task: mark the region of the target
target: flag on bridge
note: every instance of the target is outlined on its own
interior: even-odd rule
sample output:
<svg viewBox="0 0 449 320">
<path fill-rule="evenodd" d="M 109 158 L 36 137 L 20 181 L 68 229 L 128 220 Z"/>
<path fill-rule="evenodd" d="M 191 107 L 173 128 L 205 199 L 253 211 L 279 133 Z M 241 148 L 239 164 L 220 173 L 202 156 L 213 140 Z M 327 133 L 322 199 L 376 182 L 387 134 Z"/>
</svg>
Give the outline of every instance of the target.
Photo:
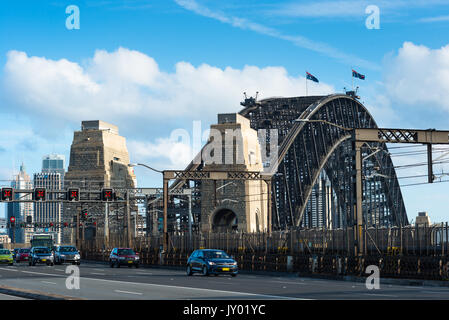
<svg viewBox="0 0 449 320">
<path fill-rule="evenodd" d="M 314 76 L 313 75 L 306 71 L 306 79 L 311 80 L 315 82 L 319 83 L 319 80 Z"/>
<path fill-rule="evenodd" d="M 358 78 L 362 80 L 365 80 L 365 75 L 363 75 L 359 73 L 354 70 L 352 70 L 352 77 L 354 77 Z"/>
</svg>

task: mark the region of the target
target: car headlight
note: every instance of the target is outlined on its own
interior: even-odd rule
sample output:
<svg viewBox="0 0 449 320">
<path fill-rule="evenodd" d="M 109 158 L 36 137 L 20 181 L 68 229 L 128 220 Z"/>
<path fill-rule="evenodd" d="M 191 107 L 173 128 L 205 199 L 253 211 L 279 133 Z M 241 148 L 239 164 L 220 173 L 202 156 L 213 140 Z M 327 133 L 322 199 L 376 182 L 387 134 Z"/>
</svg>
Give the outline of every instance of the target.
<svg viewBox="0 0 449 320">
<path fill-rule="evenodd" d="M 64 254 L 60 254 L 60 257 L 65 258 L 65 255 Z"/>
<path fill-rule="evenodd" d="M 80 255 L 78 254 L 76 254 L 75 257 L 75 259 L 80 259 Z"/>
<path fill-rule="evenodd" d="M 233 262 L 232 264 L 231 262 L 231 265 L 236 266 L 237 264 L 237 262 Z"/>
<path fill-rule="evenodd" d="M 120 261 L 121 260 L 125 259 L 125 257 L 119 257 Z"/>
<path fill-rule="evenodd" d="M 139 260 L 139 257 L 137 256 L 136 255 L 135 260 Z"/>
<path fill-rule="evenodd" d="M 208 261 L 209 265 L 215 265 L 215 262 L 209 261 L 209 263 Z"/>
</svg>

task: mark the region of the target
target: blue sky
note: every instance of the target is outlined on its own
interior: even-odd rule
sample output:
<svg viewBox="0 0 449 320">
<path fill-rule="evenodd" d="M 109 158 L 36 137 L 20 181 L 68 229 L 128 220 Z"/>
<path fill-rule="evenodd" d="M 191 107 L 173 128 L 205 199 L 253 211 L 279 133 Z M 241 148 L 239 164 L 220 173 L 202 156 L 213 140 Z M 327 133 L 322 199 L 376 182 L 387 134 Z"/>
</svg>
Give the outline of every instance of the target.
<svg viewBox="0 0 449 320">
<path fill-rule="evenodd" d="M 122 136 L 127 137 L 131 160 L 147 163 L 158 168 L 182 168 L 192 152 L 192 146 L 168 140 L 174 129 L 184 129 L 192 133 L 193 121 L 200 121 L 203 131 L 216 121 L 216 113 L 238 111 L 243 92 L 260 92 L 261 97 L 304 95 L 304 76 L 306 69 L 320 80 L 320 85 L 309 84 L 309 92 L 319 94 L 338 92 L 351 85 L 351 67 L 366 75 L 366 81 L 357 81 L 362 99 L 380 126 L 449 129 L 449 38 L 449 1 L 429 0 L 358 1 L 354 0 L 316 1 L 159 0 L 99 1 L 16 1 L 0 2 L 0 162 L 0 180 L 10 180 L 23 160 L 30 174 L 40 171 L 42 156 L 49 153 L 64 154 L 68 161 L 73 131 L 79 129 L 81 120 L 101 119 L 118 125 Z M 403 188 L 409 219 L 415 218 L 417 211 L 428 210 L 433 221 L 448 221 L 445 205 L 449 183 Z M 80 10 L 80 30 L 66 29 L 67 5 L 77 5 Z M 365 7 L 376 4 L 380 11 L 380 29 L 367 29 Z M 158 175 L 136 167 L 139 186 L 153 186 L 162 184 Z M 417 157 L 399 157 L 393 161 L 398 165 L 423 161 Z M 436 165 L 437 172 L 449 172 L 444 165 Z M 412 182 L 425 182 L 423 177 Z M 403 175 L 417 174 L 412 170 Z"/>
</svg>

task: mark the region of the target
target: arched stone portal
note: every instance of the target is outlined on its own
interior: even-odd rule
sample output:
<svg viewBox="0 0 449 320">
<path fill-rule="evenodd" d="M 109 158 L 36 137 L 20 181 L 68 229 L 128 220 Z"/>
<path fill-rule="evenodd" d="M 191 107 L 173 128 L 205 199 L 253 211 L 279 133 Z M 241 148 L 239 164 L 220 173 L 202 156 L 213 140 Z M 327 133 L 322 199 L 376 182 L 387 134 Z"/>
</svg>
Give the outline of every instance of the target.
<svg viewBox="0 0 449 320">
<path fill-rule="evenodd" d="M 214 214 L 212 222 L 212 231 L 217 232 L 225 232 L 236 231 L 238 227 L 238 220 L 237 216 L 234 211 L 231 210 L 226 208 L 225 209 L 221 209 Z"/>
</svg>

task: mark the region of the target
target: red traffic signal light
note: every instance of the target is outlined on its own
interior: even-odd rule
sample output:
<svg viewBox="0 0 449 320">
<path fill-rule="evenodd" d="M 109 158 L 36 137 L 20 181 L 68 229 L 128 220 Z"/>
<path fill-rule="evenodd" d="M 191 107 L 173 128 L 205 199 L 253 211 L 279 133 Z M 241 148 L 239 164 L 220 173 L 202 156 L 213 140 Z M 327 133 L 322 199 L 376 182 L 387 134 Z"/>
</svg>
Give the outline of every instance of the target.
<svg viewBox="0 0 449 320">
<path fill-rule="evenodd" d="M 34 191 L 33 196 L 33 200 L 38 201 L 45 201 L 46 199 L 46 189 L 44 188 L 35 188 Z"/>
<path fill-rule="evenodd" d="M 68 227 L 68 223 L 66 222 L 65 221 L 63 225 L 65 226 L 63 227 Z"/>
<path fill-rule="evenodd" d="M 114 201 L 115 199 L 115 194 L 113 189 L 102 189 L 101 196 L 101 200 L 104 201 Z"/>
<path fill-rule="evenodd" d="M 10 221 L 13 225 L 15 222 L 15 217 L 13 216 L 10 217 Z"/>
<path fill-rule="evenodd" d="M 97 223 L 94 221 L 93 224 L 95 227 Z"/>
<path fill-rule="evenodd" d="M 69 188 L 67 192 L 67 200 L 70 201 L 79 201 L 80 199 L 80 190 L 77 188 Z"/>
<path fill-rule="evenodd" d="M 51 221 L 50 223 L 50 227 L 53 227 L 54 225 Z"/>
<path fill-rule="evenodd" d="M 14 196 L 14 192 L 13 188 L 3 188 L 2 187 L 1 192 L 0 200 L 5 201 L 13 201 Z"/>
</svg>

